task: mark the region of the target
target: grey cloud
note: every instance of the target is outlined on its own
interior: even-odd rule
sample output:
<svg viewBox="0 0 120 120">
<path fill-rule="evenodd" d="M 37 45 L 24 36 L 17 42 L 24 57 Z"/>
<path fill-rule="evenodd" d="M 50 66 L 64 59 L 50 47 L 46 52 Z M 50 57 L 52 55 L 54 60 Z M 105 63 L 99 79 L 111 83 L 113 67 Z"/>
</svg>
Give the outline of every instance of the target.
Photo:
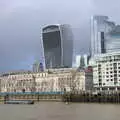
<svg viewBox="0 0 120 120">
<path fill-rule="evenodd" d="M 0 71 L 6 70 L 17 69 L 30 69 L 29 65 L 31 65 L 35 58 L 36 59 L 40 59 L 42 53 L 41 44 L 40 37 L 41 39 L 41 27 L 46 24 L 62 23 L 66 23 L 71 24 L 73 30 L 74 36 L 74 44 L 75 48 L 74 53 L 77 54 L 88 53 L 89 49 L 90 37 L 90 16 L 93 14 L 103 14 L 108 15 L 112 17 L 117 21 L 119 22 L 120 20 L 119 16 L 112 11 L 114 11 L 112 6 L 114 2 L 109 2 L 108 0 L 104 1 L 105 0 L 86 0 L 82 1 L 78 0 L 18 0 L 16 3 L 16 0 L 1 0 L 0 5 L 2 1 L 2 6 L 4 7 L 0 7 L 0 54 L 1 58 L 0 67 L 1 65 Z M 112 5 L 106 6 L 102 4 L 106 3 L 107 5 L 107 2 Z M 118 3 L 115 3 L 114 6 L 118 8 Z"/>
<path fill-rule="evenodd" d="M 120 1 L 118 0 L 92 0 L 93 4 L 93 8 L 92 12 L 93 14 L 97 14 L 106 15 L 110 17 L 110 19 L 118 23 L 119 25 L 120 21 L 120 18 L 118 14 L 119 10 L 120 12 L 120 6 L 119 8 Z"/>
</svg>

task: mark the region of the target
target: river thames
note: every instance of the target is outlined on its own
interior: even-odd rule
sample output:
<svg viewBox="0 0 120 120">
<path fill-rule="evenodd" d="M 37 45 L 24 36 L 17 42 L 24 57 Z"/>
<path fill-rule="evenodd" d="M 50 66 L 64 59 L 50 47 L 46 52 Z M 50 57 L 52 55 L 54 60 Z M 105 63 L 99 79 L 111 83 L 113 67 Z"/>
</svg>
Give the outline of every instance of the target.
<svg viewBox="0 0 120 120">
<path fill-rule="evenodd" d="M 40 102 L 39 104 L 29 105 L 0 105 L 0 120 L 120 120 L 120 105 L 118 104 L 86 104 L 76 103 L 72 103 L 68 105 L 63 104 L 65 103 L 59 102 Z"/>
</svg>

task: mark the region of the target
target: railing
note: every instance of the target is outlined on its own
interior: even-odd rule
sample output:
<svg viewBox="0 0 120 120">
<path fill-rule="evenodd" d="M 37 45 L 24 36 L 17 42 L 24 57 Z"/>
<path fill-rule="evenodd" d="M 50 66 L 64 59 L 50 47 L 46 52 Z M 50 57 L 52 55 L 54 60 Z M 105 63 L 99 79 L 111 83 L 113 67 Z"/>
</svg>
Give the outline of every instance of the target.
<svg viewBox="0 0 120 120">
<path fill-rule="evenodd" d="M 0 93 L 1 96 L 8 95 L 36 95 L 34 94 L 41 95 L 57 95 L 64 94 L 64 92 L 4 92 Z"/>
</svg>

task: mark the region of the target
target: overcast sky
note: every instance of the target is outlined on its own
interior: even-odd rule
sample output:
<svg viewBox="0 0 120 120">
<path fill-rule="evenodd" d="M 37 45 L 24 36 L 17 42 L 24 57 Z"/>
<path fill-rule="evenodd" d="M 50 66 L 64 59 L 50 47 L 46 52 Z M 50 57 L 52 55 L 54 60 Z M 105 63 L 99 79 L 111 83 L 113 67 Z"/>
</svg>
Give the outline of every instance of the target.
<svg viewBox="0 0 120 120">
<path fill-rule="evenodd" d="M 41 46 L 40 35 L 41 37 L 41 27 L 45 25 L 46 24 L 66 23 L 71 25 L 74 35 L 74 52 L 75 54 L 79 54 L 88 53 L 90 40 L 90 16 L 96 14 L 101 15 L 105 15 L 109 16 L 111 20 L 115 21 L 118 24 L 120 24 L 120 18 L 119 13 L 120 9 L 119 4 L 120 6 L 120 1 L 118 0 L 0 0 L 0 71 L 6 71 L 22 69 L 31 69 L 31 66 L 35 59 L 40 59 L 42 51 Z"/>
</svg>

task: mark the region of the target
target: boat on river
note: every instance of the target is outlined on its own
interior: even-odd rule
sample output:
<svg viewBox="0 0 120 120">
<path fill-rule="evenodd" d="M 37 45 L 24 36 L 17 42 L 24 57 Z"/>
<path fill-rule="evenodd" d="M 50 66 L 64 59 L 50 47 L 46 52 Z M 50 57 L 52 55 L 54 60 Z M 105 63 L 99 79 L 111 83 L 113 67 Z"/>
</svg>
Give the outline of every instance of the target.
<svg viewBox="0 0 120 120">
<path fill-rule="evenodd" d="M 34 104 L 34 101 L 30 100 L 9 100 L 4 102 L 6 103 L 4 104 Z"/>
</svg>

